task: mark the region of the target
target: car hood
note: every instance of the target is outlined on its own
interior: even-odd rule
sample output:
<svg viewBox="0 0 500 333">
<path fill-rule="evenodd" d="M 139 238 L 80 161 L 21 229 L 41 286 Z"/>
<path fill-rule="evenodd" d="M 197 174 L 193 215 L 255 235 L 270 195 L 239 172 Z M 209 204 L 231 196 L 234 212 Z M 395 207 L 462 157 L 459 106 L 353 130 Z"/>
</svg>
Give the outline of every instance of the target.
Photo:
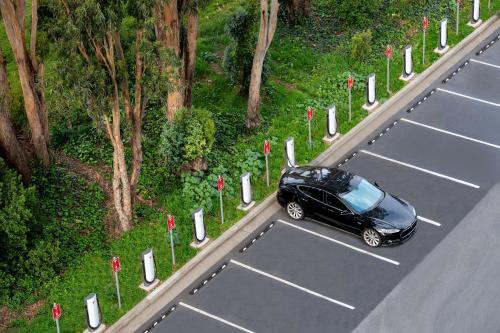
<svg viewBox="0 0 500 333">
<path fill-rule="evenodd" d="M 377 207 L 363 214 L 365 218 L 369 219 L 377 226 L 385 228 L 393 228 L 404 229 L 410 226 L 414 221 L 416 217 L 413 207 L 408 203 L 388 193 L 387 192 L 384 198 Z"/>
</svg>

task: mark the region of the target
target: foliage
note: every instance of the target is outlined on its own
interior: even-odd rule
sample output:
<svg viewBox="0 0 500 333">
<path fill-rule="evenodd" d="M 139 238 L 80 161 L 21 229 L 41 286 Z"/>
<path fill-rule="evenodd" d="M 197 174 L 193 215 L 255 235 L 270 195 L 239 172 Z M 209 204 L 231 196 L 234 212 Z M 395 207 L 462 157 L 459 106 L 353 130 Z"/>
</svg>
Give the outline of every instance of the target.
<svg viewBox="0 0 500 333">
<path fill-rule="evenodd" d="M 238 168 L 240 169 L 241 173 L 248 172 L 250 173 L 252 178 L 255 179 L 259 177 L 262 173 L 264 168 L 264 163 L 263 159 L 264 157 L 262 153 L 253 151 L 251 149 L 247 149 L 242 159 L 238 164 Z"/>
<path fill-rule="evenodd" d="M 247 7 L 238 7 L 233 13 L 225 25 L 225 30 L 231 39 L 231 41 L 225 50 L 224 55 L 223 67 L 230 82 L 238 86 L 241 95 L 247 95 L 250 83 L 250 79 L 256 42 L 257 40 L 254 32 L 256 20 L 256 11 L 253 5 L 247 5 Z M 266 55 L 262 75 L 262 83 L 264 84 L 269 76 L 269 59 Z"/>
<path fill-rule="evenodd" d="M 198 108 L 193 108 L 189 109 L 184 109 L 177 113 L 174 122 L 165 122 L 161 136 L 159 150 L 165 161 L 172 169 L 176 170 L 185 164 L 190 162 L 198 158 L 202 158 L 209 154 L 215 139 L 215 125 L 211 113 L 204 109 Z"/>
<path fill-rule="evenodd" d="M 359 60 L 363 59 L 370 55 L 371 51 L 372 36 L 372 32 L 369 28 L 368 30 L 354 34 L 351 41 L 351 50 L 352 48 L 351 54 L 354 59 Z"/>
<path fill-rule="evenodd" d="M 352 0 L 348 1 L 342 0 L 332 0 L 330 3 L 331 9 L 335 12 L 337 17 L 343 22 L 345 26 L 353 28 L 361 28 L 370 26 L 379 15 L 383 2 L 385 5 L 385 0 L 372 0 L 368 1 L 364 0 Z"/>
<path fill-rule="evenodd" d="M 208 174 L 202 171 L 196 172 L 189 172 L 182 174 L 182 190 L 183 198 L 187 200 L 191 212 L 198 208 L 203 208 L 205 213 L 213 212 L 214 208 L 214 199 L 217 203 L 217 181 L 219 175 L 224 176 L 225 185 L 224 192 L 231 196 L 235 194 L 235 186 L 233 178 L 224 166 L 219 166 L 215 168 Z"/>
<path fill-rule="evenodd" d="M 46 292 L 41 287 L 52 279 L 80 255 L 88 251 L 103 247 L 104 231 L 102 224 L 103 213 L 100 204 L 104 198 L 102 192 L 93 187 L 88 187 L 80 180 L 63 172 L 56 165 L 46 173 L 38 171 L 33 175 L 33 185 L 26 187 L 22 184 L 18 175 L 6 167 L 0 158 L 0 301 L 15 307 L 27 301 L 33 301 L 37 294 Z"/>
</svg>

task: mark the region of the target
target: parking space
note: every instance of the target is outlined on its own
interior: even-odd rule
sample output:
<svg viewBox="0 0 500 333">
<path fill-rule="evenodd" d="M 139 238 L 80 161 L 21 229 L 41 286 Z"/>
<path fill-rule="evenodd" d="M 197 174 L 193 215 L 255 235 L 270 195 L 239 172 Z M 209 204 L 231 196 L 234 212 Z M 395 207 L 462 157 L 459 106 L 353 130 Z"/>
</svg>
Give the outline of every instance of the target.
<svg viewBox="0 0 500 333">
<path fill-rule="evenodd" d="M 490 46 L 486 45 L 487 46 L 481 54 L 473 58 L 475 59 L 486 62 L 491 64 L 498 65 L 500 66 L 500 35 L 497 35 L 495 38 L 490 41 Z"/>
<path fill-rule="evenodd" d="M 237 333 L 242 331 L 241 329 L 231 326 L 226 322 L 222 322 L 218 319 L 209 316 L 206 312 L 202 314 L 191 307 L 187 307 L 182 305 L 178 305 L 169 316 L 162 319 L 161 316 L 158 318 L 157 325 L 153 327 L 155 331 L 164 332 L 189 333 L 196 332 L 209 332 L 232 333 Z"/>
<path fill-rule="evenodd" d="M 480 141 L 485 144 L 500 147 L 500 138 L 499 134 L 500 124 L 500 107 L 493 106 L 468 99 L 459 98 L 441 91 L 437 91 L 434 95 L 418 107 L 414 112 L 403 114 L 403 117 L 412 121 L 441 130 L 448 131 L 451 135 L 455 134 Z"/>
<path fill-rule="evenodd" d="M 468 65 L 463 68 L 455 77 L 446 84 L 439 88 L 440 90 L 456 97 L 474 100 L 484 104 L 489 104 L 491 103 L 500 104 L 500 95 L 498 92 L 498 87 L 500 84 L 500 68 L 495 67 L 471 61 Z M 489 54 L 491 50 L 488 50 L 485 54 Z M 472 58 L 476 60 L 480 58 Z"/>
<path fill-rule="evenodd" d="M 180 295 L 176 302 L 176 309 L 151 329 L 151 323 L 145 326 L 152 332 L 350 332 L 448 235 L 500 179 L 500 93 L 500 41 L 493 44 L 445 83 L 438 83 L 433 93 L 409 113 L 403 110 L 392 120 L 393 126 L 381 128 L 356 149 L 356 153 L 341 164 L 341 168 L 377 182 L 383 189 L 410 202 L 416 209 L 420 220 L 415 234 L 401 246 L 372 248 L 364 244 L 359 237 L 311 220 L 293 221 L 282 211 L 273 216 L 271 226 L 251 236 L 248 241 L 228 255 L 222 270 L 206 273 L 210 278 L 201 281 L 199 286 Z"/>
<path fill-rule="evenodd" d="M 500 177 L 498 170 L 500 166 L 500 150 L 495 148 L 467 140 L 402 121 L 392 128 L 389 133 L 380 138 L 370 148 L 359 150 L 363 154 L 369 155 L 431 175 L 473 188 L 488 187 L 495 183 Z"/>
</svg>

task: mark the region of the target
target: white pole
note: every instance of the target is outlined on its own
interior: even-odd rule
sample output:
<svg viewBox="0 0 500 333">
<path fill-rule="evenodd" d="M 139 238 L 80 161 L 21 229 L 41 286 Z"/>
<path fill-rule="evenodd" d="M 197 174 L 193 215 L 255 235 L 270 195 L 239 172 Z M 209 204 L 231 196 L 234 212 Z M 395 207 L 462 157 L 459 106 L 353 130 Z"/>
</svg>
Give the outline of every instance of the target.
<svg viewBox="0 0 500 333">
<path fill-rule="evenodd" d="M 114 271 L 115 279 L 116 290 L 117 294 L 118 302 L 119 309 L 121 309 L 121 297 L 119 287 L 118 274 L 117 270 L 115 273 Z"/>
<path fill-rule="evenodd" d="M 271 186 L 270 185 L 269 168 L 268 157 L 267 153 L 265 156 L 266 168 L 266 177 L 267 187 Z"/>
<path fill-rule="evenodd" d="M 425 64 L 425 47 L 426 35 L 426 31 L 424 28 L 423 33 L 423 54 L 422 52 L 423 56 L 421 57 L 423 57 L 422 64 Z"/>
<path fill-rule="evenodd" d="M 221 218 L 221 224 L 224 224 L 224 216 L 223 205 L 222 192 L 222 188 L 219 192 L 220 202 Z"/>
<path fill-rule="evenodd" d="M 55 320 L 56 324 L 56 327 L 57 333 L 60 333 L 59 319 L 57 319 Z"/>
<path fill-rule="evenodd" d="M 171 229 L 169 232 L 170 236 L 171 253 L 172 257 L 172 261 L 174 268 L 176 265 L 175 255 L 174 248 L 173 237 L 173 233 Z"/>
<path fill-rule="evenodd" d="M 352 110 L 351 95 L 351 89 L 348 89 L 349 99 L 349 122 L 351 122 L 352 118 Z"/>
<path fill-rule="evenodd" d="M 459 33 L 459 18 L 460 6 L 460 2 L 457 0 L 456 3 L 456 35 L 460 34 Z"/>
<path fill-rule="evenodd" d="M 390 59 L 391 58 L 387 57 L 387 93 L 390 94 Z"/>
<path fill-rule="evenodd" d="M 308 127 L 309 139 L 308 144 L 310 149 L 312 146 L 311 131 L 311 122 L 312 121 L 308 120 Z"/>
</svg>

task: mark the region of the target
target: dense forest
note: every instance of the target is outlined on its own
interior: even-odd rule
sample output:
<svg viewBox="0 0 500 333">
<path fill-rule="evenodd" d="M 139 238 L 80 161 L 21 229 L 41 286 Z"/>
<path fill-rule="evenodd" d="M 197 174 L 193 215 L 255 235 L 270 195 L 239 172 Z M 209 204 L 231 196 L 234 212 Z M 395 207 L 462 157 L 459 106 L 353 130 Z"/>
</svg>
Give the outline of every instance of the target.
<svg viewBox="0 0 500 333">
<path fill-rule="evenodd" d="M 245 214 L 235 208 L 239 202 L 239 177 L 244 171 L 251 174 L 256 201 L 272 193 L 283 165 L 283 141 L 290 136 L 295 137 L 298 163 L 304 165 L 327 147 L 320 141 L 325 131 L 323 110 L 333 103 L 337 104 L 340 133 L 347 132 L 368 114 L 362 108 L 366 75 L 376 72 L 379 102 L 392 96 L 386 92 L 384 49 L 390 44 L 394 50 L 390 83 L 393 93 L 405 84 L 397 79 L 402 69 L 401 50 L 408 44 L 414 45 L 416 70 L 421 72 L 440 56 L 431 52 L 437 42 L 437 23 L 447 17 L 454 28 L 456 13 L 455 0 L 140 0 L 0 0 L 0 233 L 0 331 L 45 332 L 53 329 L 49 308 L 54 301 L 62 303 L 66 331 L 77 331 L 85 327 L 82 300 L 90 291 L 100 293 L 104 322 L 111 324 L 145 296 L 137 287 L 141 280 L 138 256 L 147 247 L 155 248 L 160 279 L 165 279 L 197 253 L 189 245 L 192 239 L 191 213 L 197 208 L 204 208 L 208 236 L 214 239 Z M 122 258 L 123 309 L 117 309 L 108 260 L 117 254 Z M 459 33 L 450 30 L 449 43 L 456 44 L 474 29 L 465 25 L 470 16 L 470 1 L 462 1 Z M 166 234 L 166 214 L 176 214 L 175 234 L 177 266 L 172 268 Z M 266 139 L 271 141 L 271 187 L 266 186 L 262 145 Z M 225 176 L 224 202 L 226 223 L 221 226 L 216 177 Z M 353 119 L 348 122 L 346 76 L 354 76 Z M 422 63 L 422 17 L 430 18 L 426 63 Z M 482 1 L 482 19 L 492 16 L 500 7 L 499 1 Z M 316 113 L 312 123 L 313 145 L 308 147 L 306 108 L 311 105 Z"/>
</svg>

